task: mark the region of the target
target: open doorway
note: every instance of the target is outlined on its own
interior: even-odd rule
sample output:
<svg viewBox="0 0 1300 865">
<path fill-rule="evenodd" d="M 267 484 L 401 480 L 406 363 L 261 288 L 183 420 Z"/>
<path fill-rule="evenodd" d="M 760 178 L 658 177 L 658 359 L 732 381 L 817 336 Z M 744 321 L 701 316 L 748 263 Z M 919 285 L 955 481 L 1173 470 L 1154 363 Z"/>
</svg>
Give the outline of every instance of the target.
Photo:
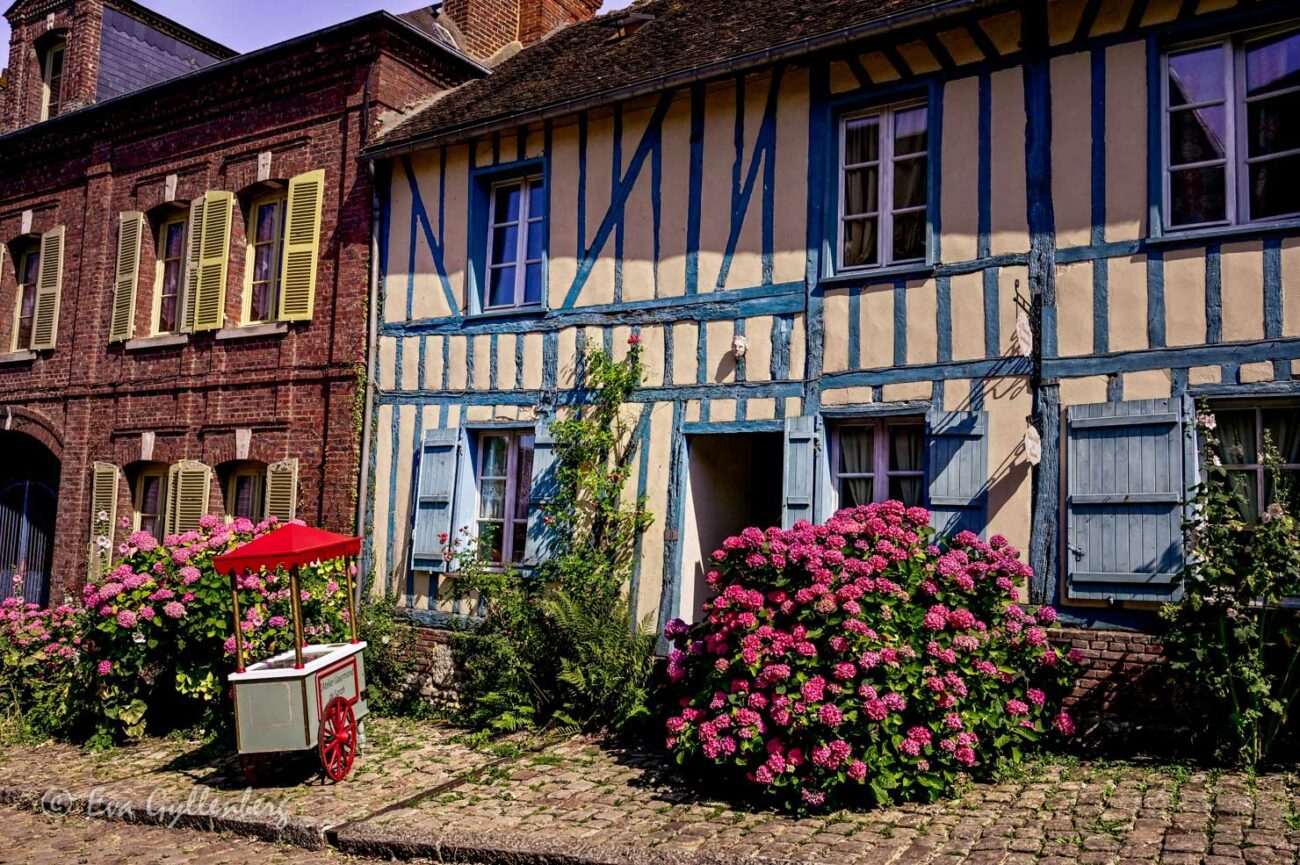
<svg viewBox="0 0 1300 865">
<path fill-rule="evenodd" d="M 698 620 L 704 602 L 712 595 L 704 577 L 710 568 L 710 554 L 721 546 L 723 540 L 749 526 L 764 528 L 782 524 L 784 439 L 780 432 L 768 433 L 702 434 L 687 437 L 688 477 L 683 543 L 681 614 L 686 620 Z"/>
</svg>

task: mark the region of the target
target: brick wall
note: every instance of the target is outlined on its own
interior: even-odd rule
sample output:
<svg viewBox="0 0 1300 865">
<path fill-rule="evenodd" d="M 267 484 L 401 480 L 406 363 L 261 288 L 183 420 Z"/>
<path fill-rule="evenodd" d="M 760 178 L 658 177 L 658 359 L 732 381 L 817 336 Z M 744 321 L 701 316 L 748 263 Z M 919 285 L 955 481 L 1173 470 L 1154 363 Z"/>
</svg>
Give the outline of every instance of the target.
<svg viewBox="0 0 1300 865">
<path fill-rule="evenodd" d="M 107 460 L 125 468 L 145 460 L 166 463 L 195 458 L 215 467 L 236 457 L 238 430 L 251 430 L 248 459 L 266 463 L 296 456 L 300 466 L 298 515 L 311 524 L 345 532 L 353 528 L 360 453 L 354 405 L 357 366 L 365 357 L 372 188 L 359 152 L 378 125 L 378 106 L 409 106 L 419 88 L 429 95 L 459 80 L 464 66 L 448 67 L 445 53 L 431 47 L 392 40 L 386 30 L 344 31 L 239 69 L 204 75 L 198 87 L 181 78 L 163 91 L 142 94 L 13 138 L 0 151 L 0 238 L 11 254 L 33 235 L 63 225 L 66 233 L 57 348 L 28 359 L 0 363 L 0 418 L 44 443 L 61 462 L 51 597 L 56 602 L 83 581 L 90 527 L 89 494 L 92 461 Z M 232 229 L 225 332 L 193 334 L 181 345 L 132 348 L 108 342 L 118 217 L 123 210 L 148 213 L 151 228 L 211 188 L 240 193 Z M 270 178 L 279 181 L 318 167 L 326 171 L 314 318 L 259 337 L 238 334 L 244 282 L 244 215 L 259 186 L 258 160 L 271 154 Z M 144 244 L 137 290 L 135 337 L 148 337 L 152 322 L 155 261 L 153 231 Z M 0 276 L 0 356 L 11 348 L 16 280 L 8 255 Z M 119 514 L 130 515 L 131 492 L 125 482 L 119 486 Z M 386 57 L 403 73 L 387 77 L 372 74 Z M 221 510 L 222 491 L 215 482 L 209 508 Z"/>
<path fill-rule="evenodd" d="M 453 20 L 465 39 L 469 52 L 480 58 L 490 58 L 502 48 L 517 41 L 526 46 L 544 37 L 559 26 L 589 19 L 598 12 L 602 4 L 601 0 L 446 0 L 441 11 Z"/>
</svg>

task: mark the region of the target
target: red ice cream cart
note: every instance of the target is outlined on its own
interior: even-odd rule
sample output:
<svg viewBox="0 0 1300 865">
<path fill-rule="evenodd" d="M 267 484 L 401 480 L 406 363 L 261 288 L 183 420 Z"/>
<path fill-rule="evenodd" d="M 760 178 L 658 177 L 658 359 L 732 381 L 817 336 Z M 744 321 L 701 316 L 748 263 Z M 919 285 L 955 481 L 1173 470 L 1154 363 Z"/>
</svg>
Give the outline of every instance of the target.
<svg viewBox="0 0 1300 865">
<path fill-rule="evenodd" d="M 365 698 L 364 644 L 358 637 L 353 567 L 362 539 L 338 535 L 292 522 L 213 560 L 217 571 L 231 577 L 237 671 L 228 676 L 234 691 L 237 745 L 248 780 L 255 781 L 261 761 L 268 753 L 317 748 L 325 777 L 338 782 L 347 776 L 353 766 L 367 709 Z M 246 667 L 238 592 L 238 575 L 258 572 L 282 569 L 289 573 L 294 648 Z M 308 645 L 304 637 L 299 571 L 302 566 L 335 559 L 344 560 L 351 642 Z"/>
</svg>

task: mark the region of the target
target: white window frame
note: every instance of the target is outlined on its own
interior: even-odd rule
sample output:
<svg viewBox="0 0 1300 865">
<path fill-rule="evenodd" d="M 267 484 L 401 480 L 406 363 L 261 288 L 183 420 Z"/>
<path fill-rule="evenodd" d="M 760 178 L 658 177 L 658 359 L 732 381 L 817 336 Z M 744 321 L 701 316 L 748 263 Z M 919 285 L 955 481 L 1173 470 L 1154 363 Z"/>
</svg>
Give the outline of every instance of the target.
<svg viewBox="0 0 1300 865">
<path fill-rule="evenodd" d="M 17 265 L 16 276 L 17 291 L 15 297 L 15 305 L 13 321 L 12 351 L 17 352 L 31 349 L 31 342 L 35 335 L 35 319 L 36 315 L 35 296 L 39 279 L 41 251 L 38 244 L 20 251 L 15 257 Z M 24 298 L 30 292 L 33 298 L 32 328 L 26 345 L 20 344 L 20 335 L 22 316 L 22 309 Z M 26 272 L 29 258 L 36 261 L 36 275 L 31 283 L 22 282 Z"/>
<path fill-rule="evenodd" d="M 53 93 L 51 82 L 53 70 L 53 62 L 56 55 L 62 55 L 63 68 L 60 73 L 59 100 L 58 108 L 60 114 L 63 109 L 63 98 L 64 84 L 63 80 L 67 73 L 67 45 L 66 40 L 61 39 L 51 45 L 45 52 L 42 64 L 42 96 L 40 120 L 44 121 L 51 118 L 50 111 Z"/>
<path fill-rule="evenodd" d="M 926 428 L 924 416 L 902 415 L 875 419 L 850 419 L 838 422 L 832 427 L 831 462 L 832 490 L 836 509 L 843 507 L 840 490 L 842 480 L 871 477 L 873 481 L 873 502 L 883 502 L 889 499 L 889 479 L 893 477 L 921 479 L 924 486 L 927 475 L 924 459 L 920 470 L 893 470 L 889 469 L 890 444 L 889 433 L 892 427 L 913 427 L 924 436 Z M 873 449 L 873 472 L 847 473 L 841 471 L 841 435 L 843 430 L 852 428 L 870 428 L 874 430 Z M 875 482 L 883 478 L 884 483 Z"/>
<path fill-rule="evenodd" d="M 514 551 L 514 529 L 519 522 L 527 526 L 527 518 L 520 519 L 515 516 L 519 493 L 518 463 L 521 439 L 535 434 L 532 428 L 506 428 L 502 429 L 481 429 L 476 432 L 477 449 L 475 471 L 474 535 L 480 537 L 483 524 L 499 525 L 502 531 L 501 544 L 501 561 L 492 563 L 503 568 L 517 566 L 514 557 L 515 552 L 519 552 L 522 560 L 523 551 Z M 482 516 L 482 482 L 486 480 L 505 480 L 505 507 L 502 519 L 487 519 Z M 484 477 L 484 463 L 487 451 L 484 443 L 490 438 L 505 438 L 507 443 L 506 476 Z M 531 497 L 531 481 L 529 488 L 523 492 Z"/>
<path fill-rule="evenodd" d="M 532 259 L 527 258 L 529 236 L 533 230 L 547 231 L 545 212 L 535 215 L 531 213 L 530 202 L 533 185 L 545 183 L 541 173 L 494 182 L 489 189 L 486 254 L 482 292 L 482 308 L 487 311 L 542 307 L 546 292 L 545 237 L 543 237 L 543 257 Z M 512 303 L 490 306 L 493 270 L 515 267 L 515 284 Z M 498 190 L 510 187 L 519 187 L 521 196 L 519 218 L 498 223 L 496 209 Z M 518 225 L 516 248 L 513 257 L 494 265 L 495 250 L 494 245 L 496 228 Z M 527 269 L 530 264 L 542 265 L 541 297 L 535 302 L 526 302 Z"/>
<path fill-rule="evenodd" d="M 925 263 L 931 253 L 927 236 L 924 253 L 920 257 L 895 260 L 893 256 L 894 222 L 896 216 L 919 212 L 928 214 L 932 178 L 929 173 L 932 142 L 929 135 L 931 126 L 927 101 L 922 99 L 896 103 L 846 115 L 840 119 L 839 132 L 837 236 L 834 260 L 837 264 L 837 272 L 846 273 L 875 270 L 899 265 Z M 898 209 L 894 208 L 894 167 L 897 162 L 914 160 L 922 157 L 926 158 L 926 177 L 927 199 L 926 204 Z M 845 223 L 874 216 L 877 221 L 877 263 L 858 265 L 844 265 Z M 922 107 L 926 112 L 927 147 L 924 151 L 896 158 L 894 154 L 894 118 L 897 113 Z M 873 214 L 859 214 L 849 217 L 846 213 L 848 171 L 873 166 L 877 167 L 878 191 L 878 210 Z M 888 129 L 889 135 L 880 134 L 877 160 L 850 164 L 846 162 L 848 132 L 851 125 L 874 118 L 878 132 Z"/>
<path fill-rule="evenodd" d="M 152 332 L 156 335 L 181 332 L 184 328 L 187 281 L 186 274 L 189 250 L 189 215 L 177 212 L 165 218 L 159 228 L 156 247 L 155 288 L 152 315 Z M 177 300 L 175 326 L 167 331 L 162 328 L 161 311 L 165 280 L 166 258 L 166 244 L 168 231 L 172 225 L 179 225 L 181 233 L 180 271 L 176 296 Z"/>
<path fill-rule="evenodd" d="M 1300 209 L 1269 217 L 1253 218 L 1250 214 L 1249 166 L 1254 164 L 1300 154 L 1300 148 L 1260 157 L 1248 157 L 1247 106 L 1250 101 L 1282 95 L 1292 90 L 1275 91 L 1254 100 L 1247 100 L 1245 60 L 1247 51 L 1253 43 L 1295 34 L 1293 27 L 1244 36 L 1236 34 L 1174 46 L 1162 52 L 1160 60 L 1162 207 L 1162 223 L 1165 233 L 1177 234 L 1238 225 L 1263 224 L 1300 217 Z M 1215 47 L 1222 46 L 1225 50 L 1223 100 L 1226 127 L 1223 158 L 1171 166 L 1170 135 L 1169 61 L 1171 56 Z M 1182 171 L 1225 164 L 1225 219 L 1180 225 L 1172 224 L 1172 175 L 1175 170 Z M 1177 107 L 1180 112 L 1220 104 L 1218 100 Z"/>
</svg>

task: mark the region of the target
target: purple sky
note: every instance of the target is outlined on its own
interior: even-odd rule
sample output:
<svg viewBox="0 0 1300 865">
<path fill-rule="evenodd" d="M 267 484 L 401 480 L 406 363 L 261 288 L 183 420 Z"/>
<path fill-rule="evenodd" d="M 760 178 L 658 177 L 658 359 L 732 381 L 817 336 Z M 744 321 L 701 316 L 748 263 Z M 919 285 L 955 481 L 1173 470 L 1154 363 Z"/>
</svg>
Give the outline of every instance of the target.
<svg viewBox="0 0 1300 865">
<path fill-rule="evenodd" d="M 383 8 L 398 12 L 421 6 L 420 0 L 218 0 L 139 0 L 142 4 L 178 22 L 238 51 L 248 51 Z M 0 69 L 8 64 L 9 30 L 7 22 L 0 18 Z M 605 10 L 626 7 L 632 0 L 605 0 Z M 7 7 L 7 0 L 0 0 Z"/>
</svg>

